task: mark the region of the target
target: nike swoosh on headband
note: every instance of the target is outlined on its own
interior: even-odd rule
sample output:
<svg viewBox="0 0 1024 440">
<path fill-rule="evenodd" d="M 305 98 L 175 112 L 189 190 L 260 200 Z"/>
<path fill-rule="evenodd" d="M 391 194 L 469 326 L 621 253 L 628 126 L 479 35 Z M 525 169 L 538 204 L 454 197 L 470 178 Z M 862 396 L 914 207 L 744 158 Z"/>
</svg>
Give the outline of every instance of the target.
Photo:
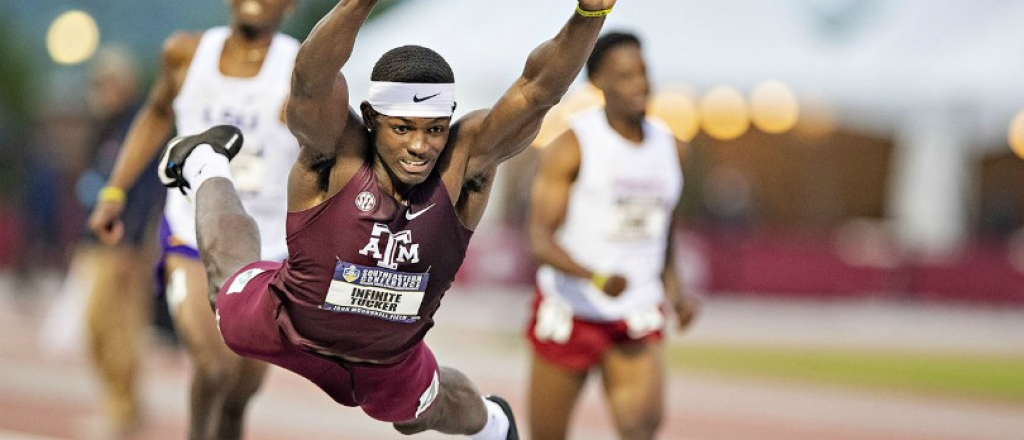
<svg viewBox="0 0 1024 440">
<path fill-rule="evenodd" d="M 438 93 L 420 98 L 416 95 L 413 96 L 413 102 L 417 103 L 425 101 L 435 97 L 439 95 L 440 93 L 439 91 Z"/>
</svg>

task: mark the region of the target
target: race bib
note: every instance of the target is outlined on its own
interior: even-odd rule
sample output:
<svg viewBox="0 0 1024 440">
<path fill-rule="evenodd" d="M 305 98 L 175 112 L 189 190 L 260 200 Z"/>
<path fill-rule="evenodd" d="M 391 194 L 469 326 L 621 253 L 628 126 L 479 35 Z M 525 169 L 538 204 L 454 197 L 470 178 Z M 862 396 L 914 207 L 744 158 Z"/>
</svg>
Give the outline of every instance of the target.
<svg viewBox="0 0 1024 440">
<path fill-rule="evenodd" d="M 429 278 L 429 273 L 409 273 L 377 267 L 370 267 L 339 261 L 336 265 L 335 271 L 322 309 L 338 312 L 359 314 L 399 322 L 412 322 L 419 319 L 418 313 L 425 294 Z"/>
<path fill-rule="evenodd" d="M 627 197 L 618 199 L 613 207 L 611 239 L 622 241 L 635 241 L 650 240 L 659 236 L 666 228 L 667 215 L 659 199 L 655 198 L 631 198 Z"/>
</svg>

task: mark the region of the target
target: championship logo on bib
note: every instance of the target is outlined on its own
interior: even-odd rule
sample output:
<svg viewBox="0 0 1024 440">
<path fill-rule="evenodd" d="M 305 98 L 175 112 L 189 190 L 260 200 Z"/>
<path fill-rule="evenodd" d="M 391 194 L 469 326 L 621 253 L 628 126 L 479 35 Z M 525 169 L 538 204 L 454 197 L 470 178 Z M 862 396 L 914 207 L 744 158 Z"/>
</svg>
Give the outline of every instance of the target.
<svg viewBox="0 0 1024 440">
<path fill-rule="evenodd" d="M 355 265 L 349 265 L 343 269 L 342 274 L 342 278 L 347 282 L 352 282 L 358 279 L 360 273 L 358 269 L 357 269 Z"/>
</svg>

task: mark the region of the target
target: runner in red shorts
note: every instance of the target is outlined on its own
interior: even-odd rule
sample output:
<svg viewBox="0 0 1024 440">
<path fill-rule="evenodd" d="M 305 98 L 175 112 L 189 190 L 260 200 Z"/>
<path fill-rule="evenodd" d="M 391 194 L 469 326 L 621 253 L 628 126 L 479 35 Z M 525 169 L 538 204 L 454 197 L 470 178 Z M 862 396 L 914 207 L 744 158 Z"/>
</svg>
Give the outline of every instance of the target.
<svg viewBox="0 0 1024 440">
<path fill-rule="evenodd" d="M 529 226 L 532 251 L 539 263 L 536 301 L 528 335 L 534 349 L 529 398 L 531 439 L 536 440 L 565 440 L 571 412 L 591 369 L 600 371 L 619 436 L 625 440 L 648 440 L 654 438 L 663 414 L 663 366 L 661 340 L 666 305 L 673 308 L 683 329 L 691 322 L 696 303 L 684 293 L 675 268 L 672 234 L 673 214 L 682 191 L 682 162 L 684 146 L 666 127 L 645 117 L 649 86 L 638 37 L 627 33 L 610 33 L 599 38 L 586 65 L 590 81 L 604 93 L 605 107 L 576 115 L 569 130 L 545 149 L 533 187 Z"/>
<path fill-rule="evenodd" d="M 310 379 L 341 404 L 360 407 L 373 418 L 389 422 L 406 435 L 430 429 L 480 440 L 519 439 L 509 405 L 499 397 L 482 398 L 474 385 L 457 369 L 439 366 L 423 339 L 433 324 L 432 319 L 463 260 L 470 237 L 485 210 L 498 164 L 529 146 L 543 118 L 579 73 L 615 0 L 582 0 L 565 8 L 572 16 L 558 34 L 532 52 L 521 75 L 492 108 L 471 112 L 454 123 L 455 79 L 447 62 L 434 51 L 420 46 L 403 46 L 385 53 L 372 70 L 369 97 L 357 110 L 349 108 L 349 91 L 341 69 L 350 58 L 357 32 L 377 0 L 343 0 L 309 33 L 296 58 L 287 110 L 288 125 L 302 147 L 288 182 L 287 259 L 281 264 L 260 262 L 257 226 L 240 205 L 227 164 L 242 146 L 242 133 L 230 126 L 216 127 L 202 134 L 173 140 L 164 153 L 160 173 L 165 184 L 192 193 L 196 203 L 199 246 L 211 286 L 218 286 L 215 308 L 225 343 L 237 353 L 279 365 Z"/>
</svg>

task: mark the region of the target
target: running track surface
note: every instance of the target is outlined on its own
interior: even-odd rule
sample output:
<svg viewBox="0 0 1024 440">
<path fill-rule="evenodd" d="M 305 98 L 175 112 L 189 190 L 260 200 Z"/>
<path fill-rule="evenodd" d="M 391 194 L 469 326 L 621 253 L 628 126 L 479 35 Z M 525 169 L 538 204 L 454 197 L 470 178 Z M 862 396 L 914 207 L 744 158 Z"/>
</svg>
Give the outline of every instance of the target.
<svg viewBox="0 0 1024 440">
<path fill-rule="evenodd" d="M 971 401 L 672 372 L 669 381 L 667 409 L 661 440 L 1024 440 L 1024 405 Z M 37 299 L 14 298 L 0 281 L 0 440 L 102 440 L 96 402 L 97 388 L 88 365 L 80 354 L 44 355 L 40 347 L 40 332 L 55 295 L 39 295 Z M 428 341 L 442 363 L 460 368 L 486 393 L 505 395 L 519 413 L 521 430 L 525 430 L 526 347 L 519 335 L 530 300 L 526 291 L 517 290 L 455 288 L 446 298 Z M 248 414 L 246 439 L 368 440 L 405 438 L 386 424 L 371 420 L 359 410 L 338 406 L 312 385 L 286 371 L 273 369 Z M 835 322 L 835 309 L 805 306 L 774 309 L 772 315 L 784 315 L 785 327 L 764 321 L 763 305 L 724 301 L 708 301 L 704 314 L 688 334 L 671 336 L 669 344 L 687 337 L 715 341 L 747 340 L 767 344 L 765 334 L 777 334 L 776 343 L 816 344 L 813 336 L 823 333 L 812 327 Z M 131 440 L 185 439 L 185 413 L 189 363 L 180 351 L 154 343 L 144 364 L 144 396 L 147 421 Z M 611 440 L 615 438 L 594 377 L 585 392 L 572 426 L 571 440 Z M 849 318 L 882 334 L 894 334 L 875 328 L 879 325 L 906 325 L 906 316 L 890 317 L 891 308 L 874 305 L 860 311 L 871 316 Z M 900 344 L 900 338 L 870 337 L 870 331 L 853 330 L 830 338 L 854 344 Z M 910 317 L 928 325 L 964 324 L 964 316 L 938 317 Z M 410 438 L 428 440 L 455 438 L 426 432 Z M 962 335 L 964 331 L 919 329 L 934 340 L 936 331 Z M 997 349 L 1024 350 L 1012 339 Z M 983 325 L 971 326 L 980 338 L 987 338 Z M 1001 318 L 1020 323 L 1021 314 Z M 993 328 L 989 332 L 1006 332 L 1007 328 Z M 963 340 L 963 347 L 979 345 Z"/>
</svg>

